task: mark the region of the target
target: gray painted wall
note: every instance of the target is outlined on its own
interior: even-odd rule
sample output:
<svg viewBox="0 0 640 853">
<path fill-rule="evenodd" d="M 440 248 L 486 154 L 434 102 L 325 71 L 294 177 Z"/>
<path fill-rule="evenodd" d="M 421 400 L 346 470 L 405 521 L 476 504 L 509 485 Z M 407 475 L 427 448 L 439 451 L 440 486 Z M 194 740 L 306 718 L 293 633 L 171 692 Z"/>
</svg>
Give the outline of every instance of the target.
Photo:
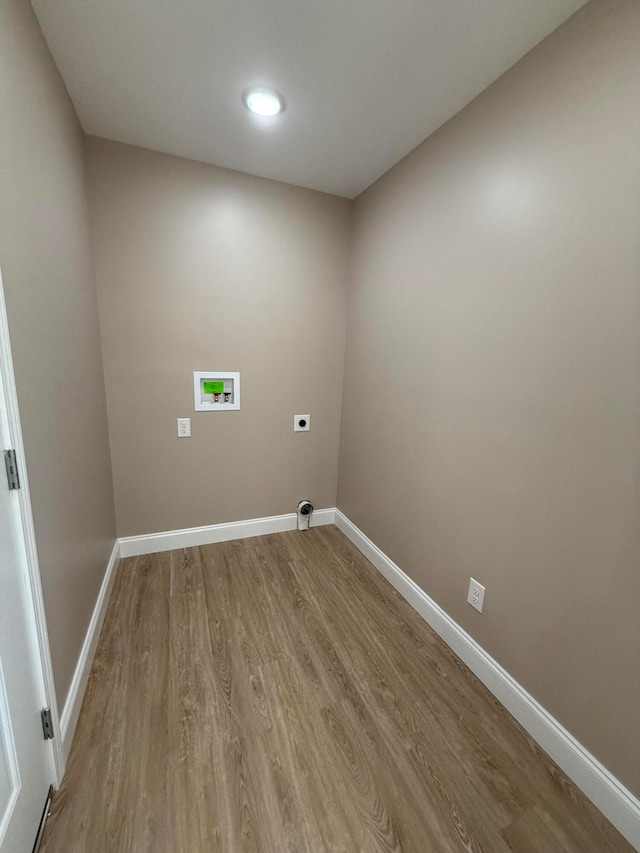
<svg viewBox="0 0 640 853">
<path fill-rule="evenodd" d="M 115 538 L 115 524 L 96 293 L 88 227 L 82 131 L 29 4 L 23 0 L 1 0 L 0 11 L 0 253 L 38 549 L 58 701 L 64 703 Z"/>
<path fill-rule="evenodd" d="M 640 794 L 640 621 L 639 617 L 640 431 L 639 336 L 640 245 L 640 4 L 634 0 L 599 0 L 588 5 L 360 197 L 356 202 L 341 446 L 338 506 L 636 794 Z M 487 586 L 482 616 L 465 603 L 470 575 Z"/>
<path fill-rule="evenodd" d="M 346 281 L 351 203 L 343 199 L 117 143 L 88 139 L 91 216 L 99 293 L 118 530 L 120 537 L 292 512 L 301 498 L 310 498 L 317 507 L 335 506 L 346 314 Z M 213 413 L 194 412 L 192 373 L 197 370 L 241 371 L 241 411 Z M 311 432 L 293 434 L 293 415 L 311 412 Z M 192 438 L 177 439 L 177 417 L 191 417 Z"/>
</svg>

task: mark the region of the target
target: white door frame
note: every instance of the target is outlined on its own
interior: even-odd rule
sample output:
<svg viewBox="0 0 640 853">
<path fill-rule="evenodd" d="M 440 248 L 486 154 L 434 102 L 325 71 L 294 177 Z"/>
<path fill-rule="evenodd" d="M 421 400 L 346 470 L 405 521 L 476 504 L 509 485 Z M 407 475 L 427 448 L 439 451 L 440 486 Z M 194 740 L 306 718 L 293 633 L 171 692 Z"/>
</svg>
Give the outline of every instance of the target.
<svg viewBox="0 0 640 853">
<path fill-rule="evenodd" d="M 39 651 L 39 660 L 34 660 L 34 668 L 41 681 L 41 691 L 46 704 L 50 708 L 54 735 L 50 743 L 51 769 L 50 778 L 56 787 L 60 785 L 64 774 L 65 766 L 61 737 L 59 716 L 49 641 L 32 512 L 26 464 L 11 351 L 9 330 L 1 271 L 0 269 L 0 371 L 10 437 L 16 456 L 20 480 L 18 495 L 21 534 L 18 547 L 26 578 L 25 586 L 29 593 L 31 629 Z"/>
</svg>

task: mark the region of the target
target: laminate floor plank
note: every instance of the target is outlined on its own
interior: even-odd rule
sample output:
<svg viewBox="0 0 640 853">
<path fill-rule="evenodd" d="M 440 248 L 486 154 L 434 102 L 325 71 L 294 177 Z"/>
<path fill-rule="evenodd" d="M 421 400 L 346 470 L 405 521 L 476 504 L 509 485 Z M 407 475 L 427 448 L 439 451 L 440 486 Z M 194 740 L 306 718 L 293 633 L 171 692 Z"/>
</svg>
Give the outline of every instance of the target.
<svg viewBox="0 0 640 853">
<path fill-rule="evenodd" d="M 55 797 L 40 853 L 419 853 L 631 853 L 631 848 L 431 629 L 335 527 L 329 526 L 121 560 L 82 708 L 65 779 Z"/>
<path fill-rule="evenodd" d="M 374 747 L 381 748 L 382 740 L 391 745 L 390 757 L 386 764 L 393 763 L 393 755 L 403 755 L 402 778 L 411 780 L 410 790 L 419 790 L 421 778 L 426 770 L 434 782 L 433 793 L 439 800 L 446 794 L 440 780 L 446 779 L 448 767 L 459 767 L 468 745 L 461 739 L 456 750 L 458 730 L 457 720 L 452 724 L 451 717 L 438 714 L 437 700 L 439 688 L 435 683 L 421 684 L 417 693 L 421 701 L 414 703 L 405 697 L 407 683 L 403 675 L 405 660 L 397 661 L 387 656 L 384 644 L 378 647 L 378 638 L 372 640 L 372 632 L 376 632 L 375 624 L 368 624 L 368 620 L 355 622 L 355 617 L 342 622 L 334 617 L 339 604 L 333 603 L 325 609 L 333 637 L 343 635 L 343 645 L 350 650 L 349 668 L 358 674 L 359 694 L 351 703 L 358 717 L 362 733 L 368 736 Z M 456 779 L 456 795 L 466 795 L 466 812 L 472 815 L 478 805 L 479 815 L 492 817 L 495 827 L 507 826 L 513 814 L 502 805 L 502 801 L 491 797 L 489 789 L 483 785 L 472 764 L 467 773 Z M 296 561 L 293 565 L 297 573 L 305 573 L 304 582 L 312 591 L 318 580 L 311 565 Z M 437 754 L 428 762 L 424 753 L 412 752 L 413 744 L 440 743 Z M 492 847 L 495 853 L 508 849 L 495 830 Z M 444 814 L 448 820 L 457 814 L 456 827 L 461 822 L 462 809 Z M 473 849 L 473 833 L 469 831 L 469 849 Z M 430 823 L 437 823 L 437 814 L 430 818 Z"/>
</svg>

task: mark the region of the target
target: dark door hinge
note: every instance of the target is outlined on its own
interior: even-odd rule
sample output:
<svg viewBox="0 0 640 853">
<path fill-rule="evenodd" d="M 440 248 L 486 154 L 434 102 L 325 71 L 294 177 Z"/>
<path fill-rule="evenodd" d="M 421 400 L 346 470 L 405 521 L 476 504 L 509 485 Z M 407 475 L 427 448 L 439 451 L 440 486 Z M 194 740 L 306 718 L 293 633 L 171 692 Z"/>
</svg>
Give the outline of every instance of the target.
<svg viewBox="0 0 640 853">
<path fill-rule="evenodd" d="M 51 712 L 48 707 L 42 709 L 41 713 L 41 717 L 44 737 L 45 740 L 53 739 L 54 736 L 52 723 Z"/>
<path fill-rule="evenodd" d="M 48 792 L 37 835 L 32 852 L 33 853 L 38 853 L 42 841 L 47 820 L 50 815 L 50 807 L 54 792 L 53 786 L 51 785 Z"/>
<path fill-rule="evenodd" d="M 11 449 L 4 451 L 5 465 L 7 474 L 8 486 L 10 490 L 15 490 L 20 488 L 20 482 L 15 450 Z"/>
</svg>

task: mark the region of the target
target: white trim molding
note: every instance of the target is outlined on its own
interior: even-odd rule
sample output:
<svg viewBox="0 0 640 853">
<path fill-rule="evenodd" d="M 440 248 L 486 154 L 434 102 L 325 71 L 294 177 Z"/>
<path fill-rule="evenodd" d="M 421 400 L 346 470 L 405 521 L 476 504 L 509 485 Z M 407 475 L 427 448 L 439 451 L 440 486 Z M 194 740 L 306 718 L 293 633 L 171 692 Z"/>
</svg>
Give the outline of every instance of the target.
<svg viewBox="0 0 640 853">
<path fill-rule="evenodd" d="M 434 601 L 357 527 L 340 510 L 335 509 L 335 524 L 436 632 L 516 719 L 530 735 L 629 842 L 635 849 L 640 851 L 640 801 L 629 791 L 498 663 Z"/>
<path fill-rule="evenodd" d="M 297 513 L 288 513 L 280 515 L 211 525 L 137 536 L 125 537 L 119 540 L 121 557 L 129 557 L 232 540 L 252 537 L 274 533 L 295 530 L 297 526 Z M 311 521 L 311 527 L 335 523 L 335 508 L 326 509 L 314 510 Z"/>
<path fill-rule="evenodd" d="M 0 271 L 0 367 L 8 427 L 18 466 L 20 479 L 20 488 L 17 492 L 20 520 L 22 531 L 20 546 L 27 572 L 31 607 L 33 612 L 33 631 L 38 650 L 42 681 L 43 703 L 50 708 L 53 733 L 50 754 L 51 778 L 59 786 L 64 774 L 65 764 L 61 746 L 59 714 L 45 610 L 32 510 L 28 476 L 11 348 L 9 327 L 1 273 Z"/>
<path fill-rule="evenodd" d="M 67 761 L 81 708 L 94 657 L 116 574 L 116 570 L 120 556 L 120 541 L 116 540 L 107 566 L 69 690 L 60 718 L 61 747 L 65 767 Z"/>
</svg>

